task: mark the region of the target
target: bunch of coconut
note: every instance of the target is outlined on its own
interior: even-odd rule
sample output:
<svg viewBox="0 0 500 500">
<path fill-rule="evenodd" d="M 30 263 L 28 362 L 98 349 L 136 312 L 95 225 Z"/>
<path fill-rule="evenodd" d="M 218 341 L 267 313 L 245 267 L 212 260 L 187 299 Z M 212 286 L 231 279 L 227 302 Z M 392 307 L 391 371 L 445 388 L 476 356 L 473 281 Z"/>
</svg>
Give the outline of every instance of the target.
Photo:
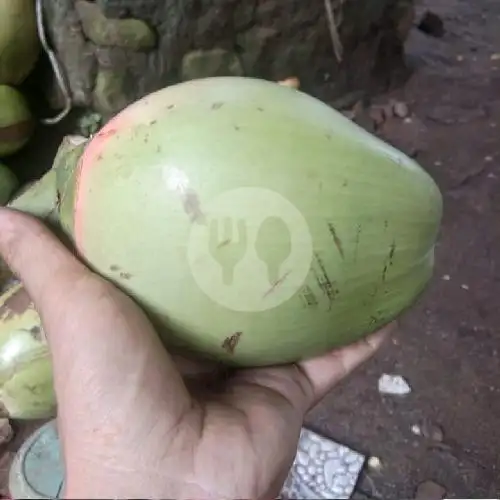
<svg viewBox="0 0 500 500">
<path fill-rule="evenodd" d="M 29 141 L 34 129 L 34 120 L 25 97 L 18 89 L 32 70 L 39 56 L 40 48 L 37 31 L 36 20 L 35 0 L 0 0 L 0 158 L 4 158 L 18 152 Z M 6 171 L 6 167 L 2 164 L 0 168 L 0 204 L 4 204 L 8 197 L 5 193 L 12 193 L 17 186 L 17 182 L 12 174 Z"/>
<path fill-rule="evenodd" d="M 151 316 L 166 347 L 180 348 L 193 355 L 236 367 L 253 367 L 292 363 L 352 343 L 395 319 L 419 298 L 433 275 L 435 245 L 442 215 L 442 196 L 434 181 L 414 160 L 370 134 L 321 101 L 287 86 L 251 78 L 210 78 L 178 84 L 146 96 L 116 115 L 93 138 L 66 137 L 51 170 L 10 205 L 54 223 L 68 238 L 75 250 L 93 269 L 128 293 Z M 56 410 L 50 358 L 40 319 L 22 284 L 13 284 L 0 299 L 0 406 L 13 418 L 50 417 Z"/>
</svg>

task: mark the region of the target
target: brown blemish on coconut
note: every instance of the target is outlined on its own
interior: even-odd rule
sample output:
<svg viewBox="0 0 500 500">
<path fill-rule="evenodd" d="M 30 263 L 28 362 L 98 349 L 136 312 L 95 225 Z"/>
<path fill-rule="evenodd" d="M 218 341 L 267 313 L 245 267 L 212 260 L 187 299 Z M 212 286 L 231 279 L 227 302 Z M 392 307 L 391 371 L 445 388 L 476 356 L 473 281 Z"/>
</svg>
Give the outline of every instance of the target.
<svg viewBox="0 0 500 500">
<path fill-rule="evenodd" d="M 24 385 L 25 389 L 33 395 L 35 395 L 39 394 L 40 390 L 39 386 L 27 384 Z"/>
<path fill-rule="evenodd" d="M 396 248 L 396 244 L 394 240 L 390 247 L 389 256 L 389 265 L 391 266 L 393 265 L 393 261 Z"/>
<path fill-rule="evenodd" d="M 264 298 L 271 294 L 272 293 L 281 285 L 282 285 L 290 273 L 292 271 L 288 270 L 282 277 L 278 278 L 264 294 Z"/>
<path fill-rule="evenodd" d="M 231 243 L 231 239 L 227 239 L 223 240 L 221 243 L 220 242 L 217 246 L 218 249 L 226 246 Z"/>
<path fill-rule="evenodd" d="M 357 262 L 358 254 L 360 239 L 361 231 L 362 229 L 360 224 L 359 223 L 356 227 L 355 244 L 354 258 L 354 262 Z"/>
<path fill-rule="evenodd" d="M 62 198 L 60 190 L 56 190 L 56 208 L 59 209 L 61 204 Z"/>
<path fill-rule="evenodd" d="M 329 310 L 331 309 L 334 301 L 336 297 L 339 292 L 339 290 L 334 286 L 335 282 L 330 279 L 327 272 L 326 267 L 320 255 L 316 253 L 315 255 L 315 259 L 320 272 L 318 273 L 316 269 L 312 268 L 318 286 L 328 300 L 329 304 Z"/>
<path fill-rule="evenodd" d="M 114 264 L 110 266 L 110 270 L 115 272 L 120 270 L 120 267 L 118 265 Z"/>
<path fill-rule="evenodd" d="M 305 285 L 302 289 L 300 295 L 306 307 L 317 307 L 318 305 L 318 301 L 313 291 L 309 286 Z"/>
<path fill-rule="evenodd" d="M 386 277 L 389 267 L 392 267 L 394 262 L 394 256 L 396 248 L 396 244 L 394 240 L 389 247 L 389 252 L 387 256 L 384 261 L 384 264 L 382 272 L 382 281 L 384 282 L 386 279 Z"/>
<path fill-rule="evenodd" d="M 390 267 L 393 265 L 394 254 L 396 249 L 396 244 L 394 240 L 390 246 L 389 253 L 386 260 L 384 264 L 384 267 L 382 273 L 382 281 L 385 282 L 386 280 L 388 269 Z"/>
<path fill-rule="evenodd" d="M 6 126 L 0 127 L 0 142 L 6 142 L 4 143 L 21 141 L 30 136 L 34 129 L 34 124 L 32 120 L 27 120 Z"/>
<path fill-rule="evenodd" d="M 221 108 L 224 104 L 223 102 L 216 102 L 212 104 L 211 109 L 213 110 L 217 110 Z"/>
<path fill-rule="evenodd" d="M 33 339 L 39 341 L 43 340 L 43 336 L 42 329 L 38 326 L 33 326 L 29 331 Z"/>
<path fill-rule="evenodd" d="M 131 279 L 132 275 L 131 273 L 127 272 L 120 272 L 119 277 L 120 275 L 120 278 L 127 280 Z"/>
<path fill-rule="evenodd" d="M 344 254 L 343 245 L 341 240 L 337 233 L 333 223 L 328 223 L 328 228 L 333 240 L 336 247 L 338 251 L 342 258 L 343 260 L 344 258 Z"/>
<path fill-rule="evenodd" d="M 191 190 L 186 193 L 183 197 L 183 206 L 184 210 L 191 220 L 191 222 L 198 222 L 200 223 L 204 221 L 204 215 L 201 209 L 199 198 L 196 192 Z"/>
<path fill-rule="evenodd" d="M 5 319 L 9 319 L 14 316 L 23 314 L 26 310 L 30 308 L 32 302 L 29 296 L 24 288 L 20 288 L 11 296 L 0 307 L 0 317 Z"/>
<path fill-rule="evenodd" d="M 226 350 L 229 354 L 234 354 L 234 352 L 239 342 L 242 335 L 242 332 L 237 332 L 232 335 L 226 338 L 222 344 L 222 348 Z"/>
<path fill-rule="evenodd" d="M 386 281 L 386 277 L 388 268 L 388 264 L 386 263 L 383 268 L 382 275 L 382 281 L 384 282 Z"/>
</svg>

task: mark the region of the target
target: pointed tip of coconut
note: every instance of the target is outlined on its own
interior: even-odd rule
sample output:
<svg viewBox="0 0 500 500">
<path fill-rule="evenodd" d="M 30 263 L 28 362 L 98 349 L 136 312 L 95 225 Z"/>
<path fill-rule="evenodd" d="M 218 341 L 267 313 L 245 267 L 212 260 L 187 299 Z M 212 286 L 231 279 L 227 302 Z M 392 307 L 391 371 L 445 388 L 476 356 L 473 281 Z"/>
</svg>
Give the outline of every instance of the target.
<svg viewBox="0 0 500 500">
<path fill-rule="evenodd" d="M 20 192 L 14 199 L 9 202 L 7 206 L 25 213 L 44 219 L 48 217 L 57 207 L 57 197 L 56 174 L 54 170 L 49 170 L 43 177 L 31 184 Z"/>
</svg>

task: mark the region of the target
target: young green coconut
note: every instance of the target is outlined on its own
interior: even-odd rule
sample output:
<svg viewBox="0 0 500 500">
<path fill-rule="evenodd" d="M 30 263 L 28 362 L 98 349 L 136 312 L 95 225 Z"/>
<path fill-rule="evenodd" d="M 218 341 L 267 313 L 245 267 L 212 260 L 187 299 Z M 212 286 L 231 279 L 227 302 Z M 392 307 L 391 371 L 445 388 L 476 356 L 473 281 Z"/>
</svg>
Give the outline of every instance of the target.
<svg viewBox="0 0 500 500">
<path fill-rule="evenodd" d="M 390 322 L 414 303 L 432 277 L 435 244 L 441 219 L 442 200 L 438 187 L 427 173 L 404 154 L 371 135 L 328 106 L 303 93 L 263 80 L 224 77 L 190 81 L 154 93 L 126 108 L 86 143 L 71 137 L 65 142 L 72 146 L 58 154 L 54 168 L 38 184 L 38 204 L 30 202 L 30 189 L 12 205 L 41 217 L 57 220 L 87 264 L 131 295 L 150 316 L 167 346 L 176 346 L 234 366 L 257 366 L 293 362 L 350 343 Z"/>
<path fill-rule="evenodd" d="M 0 84 L 18 85 L 23 82 L 33 68 L 39 56 L 40 50 L 40 45 L 38 37 L 36 19 L 36 7 L 35 0 L 1 0 L 0 5 Z"/>
<path fill-rule="evenodd" d="M 48 347 L 41 328 L 39 316 L 25 290 L 20 283 L 12 282 L 0 298 L 0 411 L 3 416 L 21 419 L 48 418 L 54 414 L 56 405 L 53 384 L 52 368 Z"/>
<path fill-rule="evenodd" d="M 5 205 L 11 198 L 13 194 L 19 186 L 19 182 L 17 178 L 13 173 L 7 166 L 0 162 L 0 205 Z"/>
<path fill-rule="evenodd" d="M 30 139 L 35 128 L 35 123 L 27 102 L 25 98 L 21 92 L 15 88 L 5 85 L 0 85 L 0 157 L 11 155 L 19 151 Z"/>
<path fill-rule="evenodd" d="M 2 292 L 0 296 L 0 415 L 16 419 L 30 419 L 49 418 L 55 415 L 56 404 L 50 355 L 40 318 L 30 298 L 21 283 L 14 279 L 4 263 L 0 262 L 1 266 Z M 56 156 L 52 169 L 41 179 L 20 192 L 7 206 L 24 211 L 43 219 L 55 229 L 59 229 L 57 179 L 63 184 L 67 166 L 76 164 L 72 160 L 72 155 L 81 153 L 80 147 L 86 139 L 76 136 L 68 136 L 63 141 Z M 0 182 L 2 172 L 0 167 Z"/>
</svg>

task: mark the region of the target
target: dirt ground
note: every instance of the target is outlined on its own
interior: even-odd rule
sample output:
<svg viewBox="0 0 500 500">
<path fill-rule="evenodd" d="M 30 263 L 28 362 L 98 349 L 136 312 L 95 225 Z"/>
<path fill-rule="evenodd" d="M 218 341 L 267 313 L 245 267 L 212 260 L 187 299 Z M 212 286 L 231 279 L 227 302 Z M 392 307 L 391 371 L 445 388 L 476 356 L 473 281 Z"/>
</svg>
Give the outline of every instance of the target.
<svg viewBox="0 0 500 500">
<path fill-rule="evenodd" d="M 381 100 L 397 97 L 408 104 L 413 115 L 409 124 L 395 118 L 382 127 L 386 137 L 416 158 L 436 179 L 444 195 L 445 215 L 437 256 L 437 268 L 434 283 L 418 306 L 403 318 L 399 334 L 378 356 L 328 397 L 308 418 L 309 426 L 382 461 L 381 471 L 367 471 L 359 486 L 360 498 L 413 498 L 421 481 L 432 480 L 447 489 L 447 498 L 498 498 L 500 492 L 500 171 L 500 2 L 496 0 L 427 0 L 427 7 L 442 17 L 446 32 L 442 38 L 432 38 L 414 29 L 406 48 L 414 71 L 406 86 Z M 380 396 L 376 381 L 383 372 L 403 375 L 413 389 L 405 398 Z M 419 426 L 423 437 L 412 432 L 412 426 Z"/>
<path fill-rule="evenodd" d="M 377 99 L 383 104 L 393 97 L 408 104 L 411 115 L 406 119 L 388 118 L 378 130 L 388 140 L 415 157 L 436 179 L 444 195 L 445 211 L 442 233 L 437 252 L 437 269 L 434 282 L 421 302 L 402 319 L 399 333 L 380 354 L 344 383 L 310 414 L 307 422 L 310 427 L 370 456 L 379 457 L 381 464 L 380 470 L 366 469 L 355 497 L 382 499 L 413 498 L 420 482 L 431 480 L 445 487 L 447 498 L 492 498 L 500 494 L 500 254 L 500 4 L 497 0 L 427 0 L 419 5 L 419 15 L 427 6 L 444 20 L 445 33 L 442 38 L 430 37 L 415 28 L 408 41 L 407 52 L 413 72 L 404 87 Z M 413 390 L 407 397 L 382 396 L 378 393 L 377 382 L 382 372 L 403 375 Z M 12 453 L 32 428 L 22 428 L 0 462 L 4 476 Z"/>
</svg>

